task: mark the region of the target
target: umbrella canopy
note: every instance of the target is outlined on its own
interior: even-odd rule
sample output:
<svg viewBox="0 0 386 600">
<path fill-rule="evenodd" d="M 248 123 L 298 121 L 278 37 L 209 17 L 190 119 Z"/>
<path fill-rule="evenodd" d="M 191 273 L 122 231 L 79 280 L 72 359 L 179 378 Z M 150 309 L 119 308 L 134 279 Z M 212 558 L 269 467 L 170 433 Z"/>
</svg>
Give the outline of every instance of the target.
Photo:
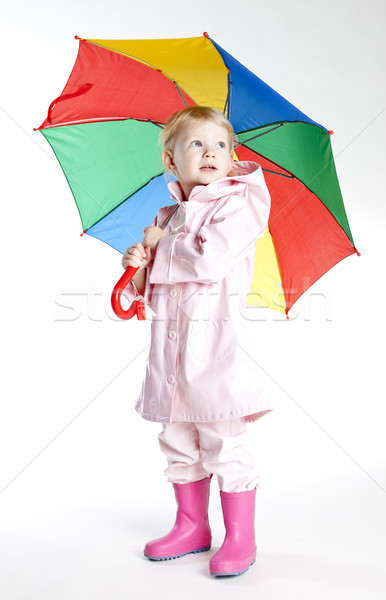
<svg viewBox="0 0 386 600">
<path fill-rule="evenodd" d="M 240 143 L 235 151 L 237 159 L 257 161 L 263 168 L 272 203 L 269 225 L 265 234 L 257 243 L 254 275 L 247 304 L 273 308 L 287 313 L 297 299 L 319 278 L 338 262 L 356 252 L 339 187 L 330 141 L 331 132 L 308 117 L 247 69 L 205 34 L 201 37 L 159 40 L 111 40 L 79 39 L 79 49 L 75 64 L 62 94 L 50 105 L 47 117 L 39 129 L 50 144 L 64 172 L 78 207 L 84 232 L 103 241 L 122 253 L 126 248 L 142 239 L 144 226 L 150 225 L 159 208 L 170 203 L 158 141 L 160 130 L 173 112 L 195 104 L 215 107 L 223 111 L 232 123 Z"/>
</svg>

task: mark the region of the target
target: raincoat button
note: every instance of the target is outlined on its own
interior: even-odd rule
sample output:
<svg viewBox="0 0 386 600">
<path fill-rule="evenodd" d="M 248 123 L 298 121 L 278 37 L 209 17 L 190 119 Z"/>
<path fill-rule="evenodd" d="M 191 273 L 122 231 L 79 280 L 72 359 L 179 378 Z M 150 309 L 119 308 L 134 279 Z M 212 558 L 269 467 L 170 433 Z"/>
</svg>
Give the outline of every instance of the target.
<svg viewBox="0 0 386 600">
<path fill-rule="evenodd" d="M 169 375 L 167 378 L 167 382 L 170 384 L 173 384 L 175 381 L 175 379 L 173 375 Z"/>
<path fill-rule="evenodd" d="M 169 339 L 171 340 L 175 340 L 176 338 L 176 332 L 173 330 L 171 330 L 168 335 Z"/>
<path fill-rule="evenodd" d="M 174 297 L 173 298 L 177 296 L 177 290 L 174 288 L 173 287 L 170 291 L 170 297 Z"/>
</svg>

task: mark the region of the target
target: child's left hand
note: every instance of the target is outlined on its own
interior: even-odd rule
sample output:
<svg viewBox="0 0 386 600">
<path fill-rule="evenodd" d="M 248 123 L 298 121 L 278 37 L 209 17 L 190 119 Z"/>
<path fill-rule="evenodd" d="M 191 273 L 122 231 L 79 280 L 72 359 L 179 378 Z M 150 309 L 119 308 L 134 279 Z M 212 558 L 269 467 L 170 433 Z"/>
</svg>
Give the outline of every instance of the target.
<svg viewBox="0 0 386 600">
<path fill-rule="evenodd" d="M 156 226 L 149 226 L 144 228 L 144 236 L 142 241 L 143 247 L 149 247 L 153 250 L 156 250 L 159 242 L 161 238 L 167 235 L 162 229 Z"/>
</svg>

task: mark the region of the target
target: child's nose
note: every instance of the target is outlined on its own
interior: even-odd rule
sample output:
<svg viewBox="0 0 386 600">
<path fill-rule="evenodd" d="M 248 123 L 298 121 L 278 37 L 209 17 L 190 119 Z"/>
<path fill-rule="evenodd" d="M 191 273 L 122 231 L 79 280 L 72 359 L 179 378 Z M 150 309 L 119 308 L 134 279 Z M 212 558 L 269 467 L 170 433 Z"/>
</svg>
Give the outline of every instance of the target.
<svg viewBox="0 0 386 600">
<path fill-rule="evenodd" d="M 204 156 L 206 157 L 210 156 L 214 156 L 215 154 L 215 149 L 210 147 L 207 147 L 204 152 Z"/>
</svg>

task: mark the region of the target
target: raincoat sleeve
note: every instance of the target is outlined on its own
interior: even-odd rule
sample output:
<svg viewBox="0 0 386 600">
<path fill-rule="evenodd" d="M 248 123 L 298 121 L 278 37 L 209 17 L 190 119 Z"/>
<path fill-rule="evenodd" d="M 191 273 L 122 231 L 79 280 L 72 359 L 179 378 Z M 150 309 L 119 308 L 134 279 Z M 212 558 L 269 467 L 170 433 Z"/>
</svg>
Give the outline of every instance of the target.
<svg viewBox="0 0 386 600">
<path fill-rule="evenodd" d="M 263 186 L 250 198 L 247 184 L 239 184 L 237 192 L 220 200 L 218 204 L 218 209 L 214 211 L 208 223 L 203 225 L 197 233 L 179 233 L 166 236 L 159 241 L 149 278 L 150 284 L 169 284 L 194 281 L 202 283 L 215 283 L 223 279 L 227 274 L 238 262 L 242 260 L 255 244 L 258 238 L 263 236 L 267 226 L 270 207 L 270 198 L 267 188 Z"/>
<path fill-rule="evenodd" d="M 146 268 L 145 290 L 143 295 L 140 294 L 133 281 L 131 280 L 123 292 L 123 296 L 131 303 L 135 300 L 142 300 L 146 305 L 150 306 L 151 296 L 151 286 L 149 282 L 149 273 L 152 267 L 154 258 L 152 259 L 145 268 Z M 151 224 L 152 226 L 157 225 L 158 221 L 158 214 Z"/>
</svg>

